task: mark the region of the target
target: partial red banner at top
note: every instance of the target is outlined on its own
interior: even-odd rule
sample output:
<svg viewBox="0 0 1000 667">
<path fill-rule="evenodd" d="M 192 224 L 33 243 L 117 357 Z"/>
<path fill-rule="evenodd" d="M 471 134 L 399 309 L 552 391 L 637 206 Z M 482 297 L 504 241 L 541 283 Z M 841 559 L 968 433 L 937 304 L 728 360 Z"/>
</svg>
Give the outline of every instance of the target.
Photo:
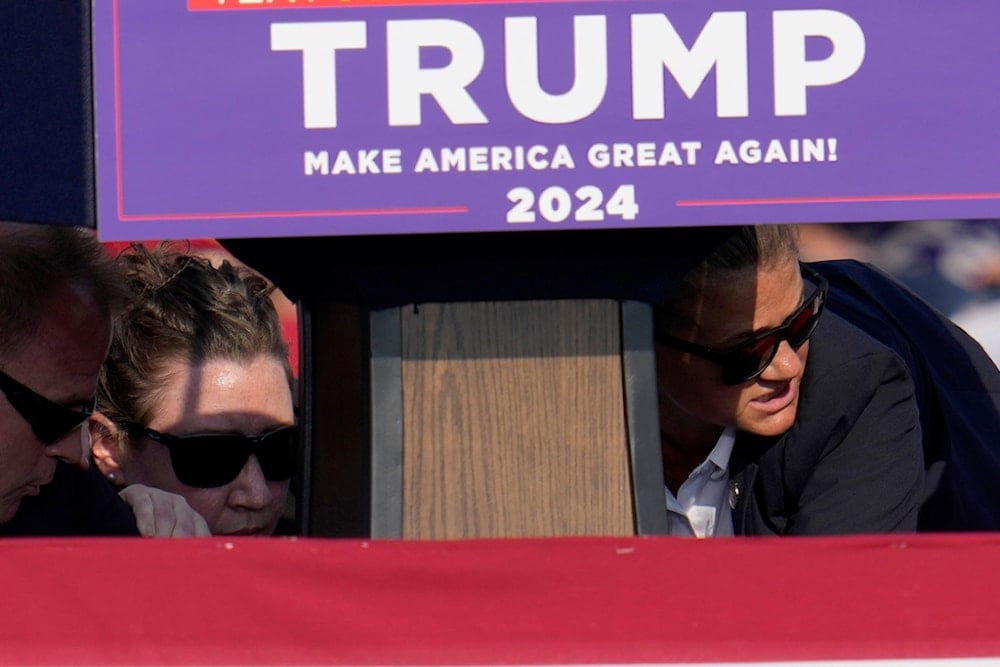
<svg viewBox="0 0 1000 667">
<path fill-rule="evenodd" d="M 187 0 L 188 11 L 234 10 L 249 9 L 327 8 L 343 7 L 380 6 L 483 4 L 493 4 L 500 3 L 515 4 L 525 2 L 549 2 L 561 0 Z"/>
</svg>

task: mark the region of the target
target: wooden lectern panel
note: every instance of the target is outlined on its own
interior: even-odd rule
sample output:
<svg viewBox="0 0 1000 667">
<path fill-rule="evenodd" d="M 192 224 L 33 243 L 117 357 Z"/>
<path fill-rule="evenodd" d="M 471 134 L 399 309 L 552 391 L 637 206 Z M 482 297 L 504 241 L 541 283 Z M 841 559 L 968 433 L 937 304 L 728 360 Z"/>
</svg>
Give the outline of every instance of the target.
<svg viewBox="0 0 1000 667">
<path fill-rule="evenodd" d="M 403 461 L 403 538 L 445 538 L 590 535 L 630 535 L 635 534 L 623 389 L 619 303 L 605 300 L 556 300 L 552 301 L 431 304 L 401 308 Z"/>
</svg>

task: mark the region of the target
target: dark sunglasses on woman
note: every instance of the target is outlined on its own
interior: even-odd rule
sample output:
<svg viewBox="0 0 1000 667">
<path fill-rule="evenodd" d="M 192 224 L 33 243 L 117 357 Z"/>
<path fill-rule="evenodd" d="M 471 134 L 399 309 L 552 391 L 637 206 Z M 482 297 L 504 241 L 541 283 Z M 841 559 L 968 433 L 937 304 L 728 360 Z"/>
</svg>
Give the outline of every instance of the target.
<svg viewBox="0 0 1000 667">
<path fill-rule="evenodd" d="M 782 341 L 787 341 L 794 350 L 806 342 L 815 330 L 826 301 L 828 286 L 827 280 L 807 266 L 800 264 L 802 276 L 816 287 L 793 313 L 779 326 L 756 335 L 735 345 L 725 348 L 713 348 L 699 345 L 673 336 L 664 332 L 657 332 L 655 336 L 657 343 L 715 362 L 721 366 L 723 382 L 729 385 L 739 385 L 758 377 L 772 362 Z"/>
<path fill-rule="evenodd" d="M 0 371 L 0 389 L 10 404 L 30 426 L 36 437 L 42 442 L 48 445 L 54 444 L 85 422 L 95 410 L 96 398 L 91 400 L 89 405 L 82 406 L 79 411 L 54 402 L 37 393 Z"/>
<path fill-rule="evenodd" d="M 163 433 L 133 422 L 126 422 L 125 428 L 135 436 L 141 436 L 168 447 L 172 468 L 179 481 L 188 486 L 202 488 L 222 487 L 236 479 L 252 454 L 256 456 L 265 478 L 272 481 L 285 481 L 293 474 L 298 427 L 293 425 L 254 435 L 246 435 L 230 433 L 204 433 L 181 435 Z"/>
</svg>

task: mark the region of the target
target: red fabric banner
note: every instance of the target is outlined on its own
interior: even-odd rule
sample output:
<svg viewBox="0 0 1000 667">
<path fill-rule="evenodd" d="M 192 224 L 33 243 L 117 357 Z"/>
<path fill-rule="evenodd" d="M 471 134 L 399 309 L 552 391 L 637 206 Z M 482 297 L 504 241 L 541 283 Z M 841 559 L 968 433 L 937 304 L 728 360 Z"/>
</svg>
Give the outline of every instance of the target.
<svg viewBox="0 0 1000 667">
<path fill-rule="evenodd" d="M 759 661 L 1000 656 L 1000 608 L 997 604 L 999 535 L 922 535 L 839 538 L 751 539 L 603 538 L 418 542 L 303 539 L 8 539 L 0 542 L 3 600 L 0 630 L 0 662 L 40 664 L 544 664 Z"/>
</svg>

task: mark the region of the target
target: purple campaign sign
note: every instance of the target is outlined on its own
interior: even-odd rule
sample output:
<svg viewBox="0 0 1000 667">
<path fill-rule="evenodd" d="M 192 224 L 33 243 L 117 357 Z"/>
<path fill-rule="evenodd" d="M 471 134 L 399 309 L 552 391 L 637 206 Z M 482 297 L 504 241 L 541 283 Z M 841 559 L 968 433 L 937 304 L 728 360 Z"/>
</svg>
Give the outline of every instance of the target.
<svg viewBox="0 0 1000 667">
<path fill-rule="evenodd" d="M 259 0 L 93 0 L 93 38 L 97 141 L 98 228 L 103 239 L 342 235 L 802 222 L 1000 217 L 1000 74 L 1000 4 L 983 0 L 760 0 L 750 3 L 717 0 L 485 2 Z"/>
</svg>

